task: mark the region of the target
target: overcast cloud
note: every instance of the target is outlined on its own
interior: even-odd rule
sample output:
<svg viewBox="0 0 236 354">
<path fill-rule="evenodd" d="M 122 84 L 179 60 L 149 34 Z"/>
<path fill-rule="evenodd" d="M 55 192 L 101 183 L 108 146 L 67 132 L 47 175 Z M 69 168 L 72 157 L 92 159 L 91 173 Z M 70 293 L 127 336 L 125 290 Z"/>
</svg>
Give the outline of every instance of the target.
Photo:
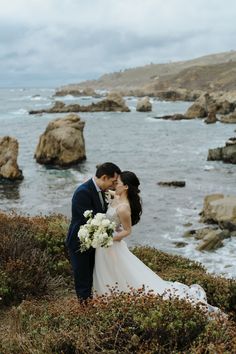
<svg viewBox="0 0 236 354">
<path fill-rule="evenodd" d="M 235 27 L 236 7 L 235 0 L 170 0 L 41 0 L 1 0 L 0 21 L 0 86 L 56 86 L 88 79 L 98 78 L 102 74 L 147 64 L 189 59 L 213 53 L 235 50 L 236 26 Z"/>
</svg>

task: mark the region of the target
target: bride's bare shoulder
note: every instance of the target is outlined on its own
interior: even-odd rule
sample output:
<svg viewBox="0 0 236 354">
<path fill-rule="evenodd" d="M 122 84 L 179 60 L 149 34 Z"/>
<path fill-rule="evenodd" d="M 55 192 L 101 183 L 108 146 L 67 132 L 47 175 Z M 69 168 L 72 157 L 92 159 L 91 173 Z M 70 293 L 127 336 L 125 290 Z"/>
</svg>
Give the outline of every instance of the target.
<svg viewBox="0 0 236 354">
<path fill-rule="evenodd" d="M 117 213 L 120 214 L 120 213 L 123 214 L 130 214 L 131 211 L 130 206 L 128 203 L 124 202 L 120 203 L 118 203 L 116 209 L 117 209 Z"/>
</svg>

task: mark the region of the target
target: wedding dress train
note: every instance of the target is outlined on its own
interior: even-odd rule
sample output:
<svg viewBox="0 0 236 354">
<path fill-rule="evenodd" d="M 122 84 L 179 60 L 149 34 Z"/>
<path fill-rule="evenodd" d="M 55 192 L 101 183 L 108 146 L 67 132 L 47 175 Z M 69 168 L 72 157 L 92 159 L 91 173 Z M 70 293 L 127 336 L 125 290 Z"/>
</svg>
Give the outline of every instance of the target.
<svg viewBox="0 0 236 354">
<path fill-rule="evenodd" d="M 112 288 L 116 287 L 117 291 L 130 292 L 132 287 L 134 289 L 139 289 L 143 288 L 144 292 L 152 291 L 155 294 L 162 295 L 164 299 L 175 297 L 189 301 L 194 304 L 200 304 L 208 310 L 208 312 L 217 312 L 221 310 L 208 304 L 206 294 L 204 290 L 200 285 L 196 284 L 190 286 L 177 282 L 165 281 L 150 269 L 131 252 L 129 250 L 126 243 L 123 240 L 119 242 L 114 242 L 112 246 L 108 248 L 97 248 L 95 255 L 95 264 L 93 276 L 93 287 L 96 294 L 101 295 L 110 293 Z M 115 208 L 109 206 L 107 213 L 107 217 L 118 225 L 120 224 L 118 216 Z"/>
</svg>

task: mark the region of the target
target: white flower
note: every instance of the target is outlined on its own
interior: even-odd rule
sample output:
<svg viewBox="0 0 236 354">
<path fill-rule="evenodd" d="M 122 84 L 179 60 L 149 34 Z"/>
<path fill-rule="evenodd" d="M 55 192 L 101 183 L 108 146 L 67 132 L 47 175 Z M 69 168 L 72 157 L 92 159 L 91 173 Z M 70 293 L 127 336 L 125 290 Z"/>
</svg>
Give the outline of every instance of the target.
<svg viewBox="0 0 236 354">
<path fill-rule="evenodd" d="M 100 221 L 104 219 L 105 217 L 106 219 L 106 215 L 103 213 L 97 213 L 94 218 L 97 220 L 101 220 Z"/>
<path fill-rule="evenodd" d="M 106 190 L 105 195 L 105 200 L 107 203 L 108 205 L 111 201 L 111 195 L 108 190 L 107 192 Z"/>
<path fill-rule="evenodd" d="M 85 218 L 89 218 L 92 217 L 92 210 L 86 210 L 83 214 Z"/>
<path fill-rule="evenodd" d="M 110 220 L 108 219 L 103 219 L 102 222 L 102 226 L 107 227 L 110 225 Z"/>
<path fill-rule="evenodd" d="M 111 222 L 108 228 L 109 228 L 109 229 L 114 231 L 116 227 L 116 226 L 115 222 Z"/>
<path fill-rule="evenodd" d="M 102 213 L 97 213 L 92 219 L 92 211 L 87 210 L 83 215 L 88 216 L 87 224 L 82 225 L 78 233 L 78 237 L 80 238 L 80 248 L 81 252 L 85 251 L 91 247 L 95 248 L 102 247 L 110 247 L 113 243 L 113 233 L 115 229 L 116 225 L 115 223 L 106 218 L 106 215 Z"/>
<path fill-rule="evenodd" d="M 108 190 L 105 192 L 105 199 L 106 203 L 110 205 L 112 202 L 114 198 L 115 192 L 116 191 Z"/>
<path fill-rule="evenodd" d="M 107 232 L 103 232 L 101 236 L 103 239 L 106 239 L 108 236 Z"/>
<path fill-rule="evenodd" d="M 106 246 L 103 247 L 108 247 L 112 246 L 113 242 L 113 240 L 114 239 L 110 238 L 107 243 Z"/>
<path fill-rule="evenodd" d="M 91 220 L 91 225 L 99 227 L 100 225 L 100 223 L 101 221 L 95 218 Z"/>
<path fill-rule="evenodd" d="M 86 250 L 87 249 L 89 249 L 91 247 L 92 243 L 93 242 L 89 239 L 85 241 Z"/>
<path fill-rule="evenodd" d="M 98 239 L 93 239 L 93 240 L 91 244 L 92 247 L 94 248 L 98 248 L 100 245 L 100 243 Z"/>
<path fill-rule="evenodd" d="M 78 233 L 79 237 L 81 238 L 85 238 L 89 237 L 89 233 L 87 229 L 83 227 L 81 227 Z"/>
</svg>

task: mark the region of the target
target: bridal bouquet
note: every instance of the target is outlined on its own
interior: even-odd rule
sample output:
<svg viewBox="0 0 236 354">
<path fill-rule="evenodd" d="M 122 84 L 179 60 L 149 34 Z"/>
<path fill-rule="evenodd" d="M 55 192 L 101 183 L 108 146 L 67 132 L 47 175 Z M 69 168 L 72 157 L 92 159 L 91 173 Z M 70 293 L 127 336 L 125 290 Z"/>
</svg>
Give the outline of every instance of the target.
<svg viewBox="0 0 236 354">
<path fill-rule="evenodd" d="M 80 242 L 80 249 L 82 253 L 87 250 L 91 247 L 95 248 L 102 247 L 110 247 L 113 243 L 113 233 L 116 227 L 115 223 L 106 218 L 106 215 L 102 213 L 97 213 L 93 218 L 92 210 L 86 210 L 83 214 L 87 220 L 86 224 L 82 225 L 79 230 L 78 235 Z"/>
</svg>

